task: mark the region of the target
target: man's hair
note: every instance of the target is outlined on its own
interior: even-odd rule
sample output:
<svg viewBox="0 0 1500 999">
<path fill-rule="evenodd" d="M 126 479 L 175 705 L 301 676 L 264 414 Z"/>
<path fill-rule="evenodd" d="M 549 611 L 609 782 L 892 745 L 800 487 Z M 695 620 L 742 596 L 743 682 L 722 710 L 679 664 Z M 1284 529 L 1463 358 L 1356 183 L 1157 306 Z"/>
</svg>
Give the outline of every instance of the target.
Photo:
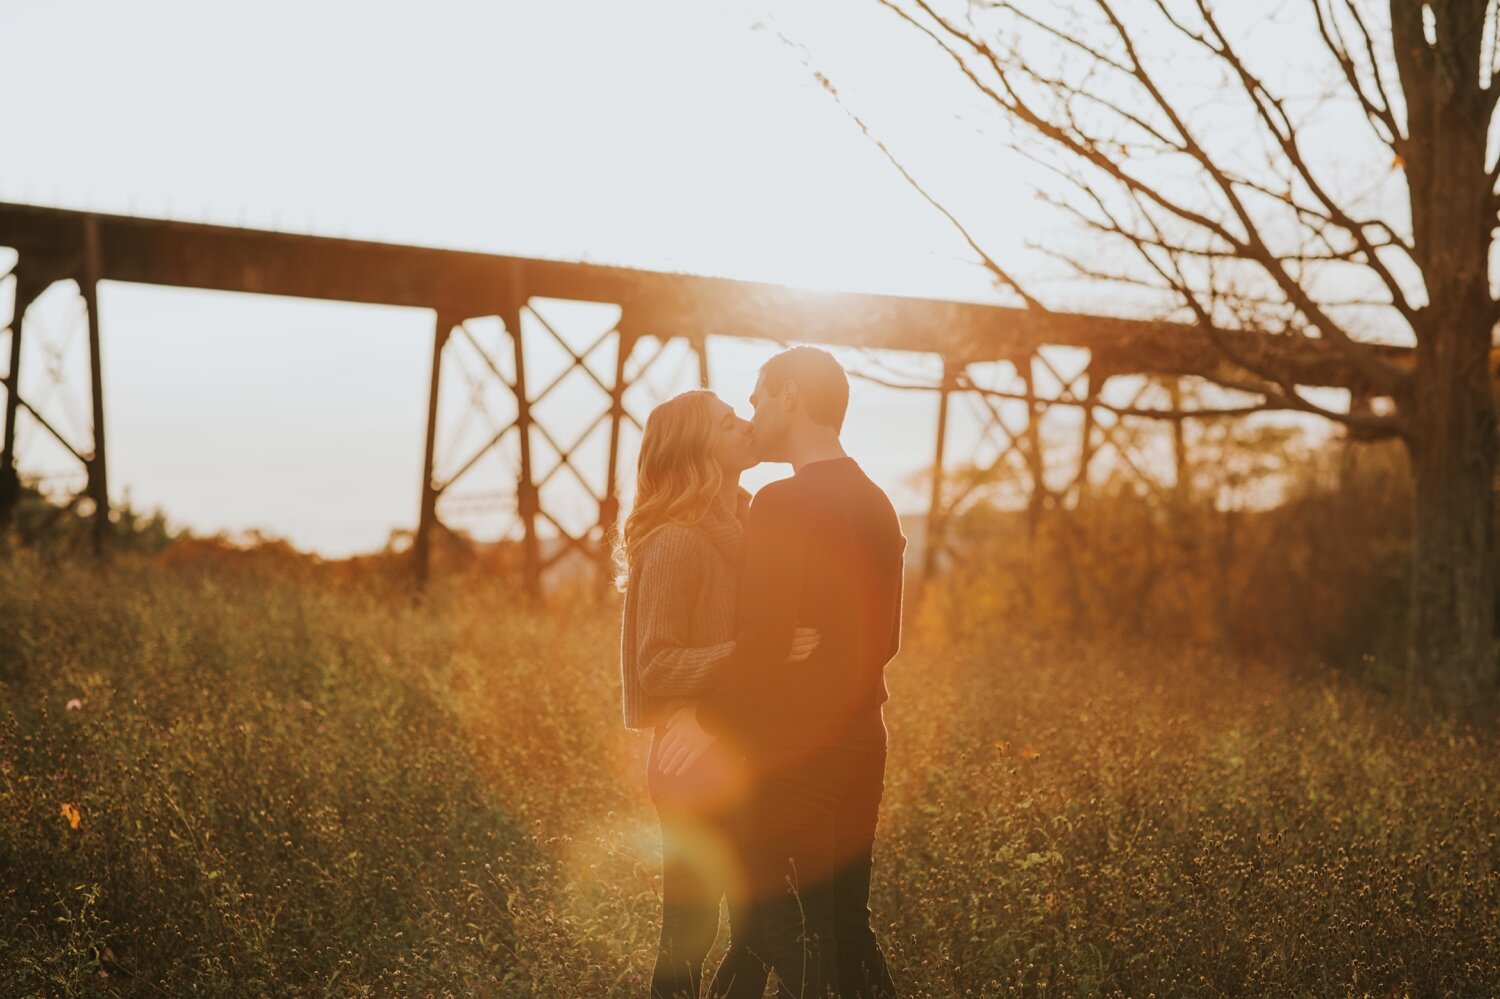
<svg viewBox="0 0 1500 999">
<path fill-rule="evenodd" d="M 814 422 L 840 431 L 847 409 L 849 397 L 849 384 L 845 371 L 836 359 L 826 351 L 812 346 L 797 346 L 772 357 L 761 368 L 764 389 L 771 394 L 778 394 L 789 381 L 796 383 L 806 411 Z"/>
</svg>

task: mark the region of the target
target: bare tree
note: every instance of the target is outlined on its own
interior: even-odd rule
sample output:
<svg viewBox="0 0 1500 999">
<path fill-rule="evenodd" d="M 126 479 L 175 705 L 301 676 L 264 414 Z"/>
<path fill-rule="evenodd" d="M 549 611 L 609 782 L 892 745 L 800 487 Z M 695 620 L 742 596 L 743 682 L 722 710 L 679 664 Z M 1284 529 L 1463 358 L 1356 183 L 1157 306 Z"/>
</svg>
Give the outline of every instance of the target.
<svg viewBox="0 0 1500 999">
<path fill-rule="evenodd" d="M 1406 443 L 1415 484 L 1409 658 L 1412 674 L 1449 704 L 1475 706 L 1496 690 L 1491 522 L 1497 442 L 1489 360 L 1499 309 L 1489 278 L 1500 176 L 1492 135 L 1497 97 L 1496 0 L 1388 0 L 1289 0 L 1277 11 L 1274 32 L 1294 32 L 1295 45 L 1277 46 L 1262 5 L 1221 5 L 1205 0 L 974 0 L 948 9 L 931 0 L 878 0 L 948 55 L 956 71 L 1019 128 L 1018 149 L 1062 179 L 1053 203 L 1103 243 L 1129 248 L 1101 265 L 1102 254 L 1052 249 L 1081 275 L 1142 288 L 1214 341 L 1244 377 L 1215 376 L 1221 384 L 1256 395 L 1266 408 L 1303 410 Z M 1228 328 L 1308 340 L 1339 354 L 1357 391 L 1348 409 L 1331 408 L 1303 392 L 1268 353 L 1248 357 L 1220 332 Z M 880 149 L 960 228 L 992 274 L 1033 308 L 1048 308 L 913 178 L 883 142 Z M 1415 343 L 1414 364 L 1398 364 L 1370 344 L 1381 332 Z M 1362 157 L 1365 176 L 1387 180 L 1361 191 L 1348 179 Z M 1328 136 L 1351 125 L 1359 134 L 1330 154 Z M 1316 99 L 1289 91 L 1316 78 L 1326 86 Z M 1318 67 L 1288 64 L 1286 49 L 1315 56 Z"/>
</svg>

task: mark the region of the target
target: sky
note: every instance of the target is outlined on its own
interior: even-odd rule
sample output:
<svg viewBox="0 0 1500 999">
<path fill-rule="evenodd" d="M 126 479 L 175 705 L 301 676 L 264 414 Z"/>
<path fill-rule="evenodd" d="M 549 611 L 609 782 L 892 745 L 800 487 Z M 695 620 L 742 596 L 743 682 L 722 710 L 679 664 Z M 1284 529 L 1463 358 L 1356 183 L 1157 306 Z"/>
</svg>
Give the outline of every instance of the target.
<svg viewBox="0 0 1500 999">
<path fill-rule="evenodd" d="M 935 51 L 872 0 L 769 3 L 692 0 L 397 4 L 273 2 L 233 7 L 168 1 L 34 3 L 0 0 L 0 89 L 12 95 L 0 144 L 0 200 L 176 219 L 777 281 L 798 286 L 1004 302 L 956 231 L 902 179 L 814 79 L 811 66 L 837 80 L 844 101 L 872 118 L 906 163 L 974 225 L 992 254 L 1024 269 L 1040 259 L 1028 246 L 1056 224 L 1032 195 L 1028 165 L 1005 151 L 1005 134 Z M 429 312 L 104 283 L 100 295 L 111 492 L 197 532 L 261 529 L 328 556 L 373 550 L 416 520 L 433 318 Z M 881 392 L 856 382 L 846 445 L 907 511 L 923 508 L 937 402 L 929 395 Z M 86 354 L 78 295 L 60 285 L 28 313 L 22 387 L 74 441 L 88 441 Z M 449 349 L 440 422 L 439 470 L 456 468 L 507 404 L 491 394 L 489 416 L 470 411 L 463 364 Z M 744 414 L 756 367 L 774 347 L 716 339 L 710 344 L 715 387 Z M 481 537 L 502 530 L 501 517 L 483 501 L 508 489 L 504 450 L 466 480 L 476 505 L 452 517 Z M 36 427 L 20 422 L 22 470 L 62 487 L 82 480 Z M 576 344 L 610 324 L 609 308 L 538 302 L 538 309 Z M 632 399 L 637 412 L 692 380 L 687 358 L 673 356 Z M 561 426 L 596 404 L 578 377 L 551 402 Z M 957 415 L 952 453 L 960 460 L 977 445 L 977 423 Z M 883 358 L 905 373 L 932 375 L 932 358 Z M 745 478 L 752 488 L 789 470 L 765 465 Z M 499 330 L 477 323 L 475 338 L 498 346 Z M 578 496 L 558 501 L 583 520 Z"/>
</svg>

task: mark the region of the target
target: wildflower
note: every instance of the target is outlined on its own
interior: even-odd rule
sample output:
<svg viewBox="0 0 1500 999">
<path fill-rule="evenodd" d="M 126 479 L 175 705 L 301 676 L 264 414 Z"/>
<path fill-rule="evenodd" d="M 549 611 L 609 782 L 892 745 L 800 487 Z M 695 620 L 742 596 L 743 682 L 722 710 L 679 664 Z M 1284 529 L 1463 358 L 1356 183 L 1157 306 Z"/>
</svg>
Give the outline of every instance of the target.
<svg viewBox="0 0 1500 999">
<path fill-rule="evenodd" d="M 61 807 L 61 814 L 67 821 L 72 829 L 77 830 L 81 823 L 81 814 L 78 808 L 72 803 L 64 803 Z"/>
</svg>

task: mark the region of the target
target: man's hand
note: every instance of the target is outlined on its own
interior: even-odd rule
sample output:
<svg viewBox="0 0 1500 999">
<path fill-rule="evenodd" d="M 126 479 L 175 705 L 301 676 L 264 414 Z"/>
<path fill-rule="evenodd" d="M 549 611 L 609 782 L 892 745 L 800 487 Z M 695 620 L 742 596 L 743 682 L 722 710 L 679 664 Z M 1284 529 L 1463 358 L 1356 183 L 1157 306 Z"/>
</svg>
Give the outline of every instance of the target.
<svg viewBox="0 0 1500 999">
<path fill-rule="evenodd" d="M 818 646 L 821 640 L 821 633 L 813 628 L 797 627 L 794 632 L 790 653 L 785 661 L 789 663 L 800 662 L 806 660 Z"/>
<path fill-rule="evenodd" d="M 716 738 L 705 731 L 697 722 L 696 710 L 688 705 L 678 710 L 670 718 L 658 752 L 658 770 L 665 775 L 676 776 L 683 774 L 706 752 Z"/>
</svg>

